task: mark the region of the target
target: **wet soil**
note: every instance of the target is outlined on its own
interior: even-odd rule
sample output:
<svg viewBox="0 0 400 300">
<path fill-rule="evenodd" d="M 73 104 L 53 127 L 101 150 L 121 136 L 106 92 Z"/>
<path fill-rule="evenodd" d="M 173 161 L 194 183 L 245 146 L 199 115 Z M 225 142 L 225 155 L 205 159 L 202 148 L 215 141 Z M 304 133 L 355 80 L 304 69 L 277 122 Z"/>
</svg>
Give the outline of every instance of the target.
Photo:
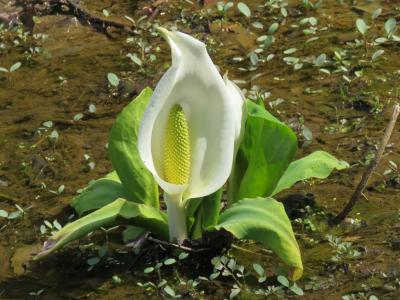
<svg viewBox="0 0 400 300">
<path fill-rule="evenodd" d="M 159 12 L 153 22 L 176 27 L 201 39 L 207 44 L 211 56 L 223 73 L 229 70 L 229 78 L 238 80 L 241 88 L 251 90 L 255 86 L 272 94 L 264 100 L 272 113 L 299 130 L 299 157 L 318 149 L 325 150 L 350 163 L 350 169 L 332 175 L 329 179 L 300 183 L 278 198 L 300 202 L 293 209 L 293 218 L 309 217 L 317 227 L 315 232 L 294 222 L 305 265 L 304 277 L 298 283 L 305 291 L 304 299 L 340 299 L 343 295 L 362 292 L 375 295 L 381 299 L 400 299 L 400 192 L 400 174 L 392 165 L 400 165 L 400 139 L 399 126 L 395 129 L 389 146 L 365 194 L 344 224 L 330 229 L 326 224 L 327 215 L 339 212 L 351 195 L 382 134 L 389 117 L 392 104 L 399 100 L 400 62 L 400 45 L 390 42 L 376 48 L 366 49 L 349 45 L 355 38 L 362 39 L 355 29 L 355 20 L 360 17 L 368 20 L 372 11 L 379 7 L 384 8 L 370 32 L 370 40 L 382 36 L 384 21 L 390 17 L 399 17 L 398 1 L 357 1 L 356 5 L 347 1 L 326 1 L 317 9 L 306 9 L 296 1 L 288 1 L 288 17 L 283 21 L 279 11 L 261 7 L 262 1 L 251 1 L 252 16 L 249 20 L 233 9 L 224 18 L 213 10 L 209 12 L 186 1 L 160 1 Z M 49 35 L 47 39 L 28 37 L 25 42 L 16 32 L 0 31 L 0 66 L 8 68 L 17 61 L 23 62 L 21 68 L 10 74 L 0 73 L 0 208 L 9 212 L 17 211 L 16 204 L 25 210 L 24 216 L 10 221 L 0 217 L 0 299 L 35 299 L 33 292 L 44 290 L 36 299 L 159 299 L 157 295 L 149 295 L 136 282 L 145 280 L 142 273 L 146 260 L 137 260 L 131 250 L 127 250 L 116 234 L 111 234 L 110 249 L 114 249 L 110 259 L 89 271 L 86 261 L 99 246 L 106 243 L 105 235 L 101 233 L 39 263 L 30 260 L 32 254 L 39 250 L 46 237 L 39 230 L 45 219 L 66 224 L 73 211 L 68 205 L 76 192 L 91 180 L 103 176 L 113 169 L 106 155 L 108 134 L 117 115 L 128 102 L 146 86 L 153 87 L 169 64 L 169 50 L 159 37 L 153 37 L 141 17 L 151 15 L 151 3 L 147 1 L 104 1 L 85 1 L 85 8 L 100 16 L 105 6 L 111 18 L 124 21 L 125 14 L 134 19 L 139 27 L 131 36 L 110 30 L 108 35 L 82 25 L 74 17 L 65 15 L 40 17 L 32 32 Z M 333 51 L 346 50 L 350 66 L 346 75 L 354 79 L 347 84 L 340 73 L 326 74 L 310 64 L 297 71 L 283 61 L 284 50 L 297 47 L 297 52 L 289 55 L 311 61 L 324 52 L 334 62 Z M 272 60 L 259 63 L 250 71 L 248 54 L 257 48 L 257 37 L 265 34 L 270 24 L 278 20 L 282 23 L 275 35 L 276 41 L 265 53 L 276 55 Z M 272 276 L 277 259 L 251 244 L 241 244 L 243 248 L 252 249 L 253 254 L 233 250 L 237 260 L 250 268 L 253 262 L 261 262 Z M 326 234 L 331 234 L 353 243 L 362 256 L 334 263 L 330 260 L 334 250 L 327 241 Z M 230 285 L 224 282 L 204 286 L 204 295 L 183 295 L 187 299 L 221 299 L 229 297 Z M 318 18 L 318 40 L 306 43 L 310 37 L 302 33 L 303 28 L 299 23 L 305 16 Z M 108 72 L 116 73 L 122 81 L 118 88 L 111 87 L 107 80 Z M 142 68 L 131 62 L 127 53 L 136 53 L 147 62 Z M 377 49 L 386 50 L 382 57 L 370 64 L 370 58 Z M 5 1 L 0 1 L 0 11 L 18 11 Z M 312 140 L 303 137 L 302 124 L 312 132 Z M 261 22 L 265 29 L 257 29 L 250 24 L 255 21 Z M 58 134 L 57 140 L 48 137 L 54 129 Z M 364 69 L 363 77 L 357 78 L 353 73 Z M 41 52 L 32 54 L 31 47 L 41 47 Z M 90 104 L 96 105 L 96 113 L 88 110 Z M 140 43 L 152 47 L 143 52 Z M 115 274 L 123 280 L 119 283 L 112 279 Z M 157 60 L 150 62 L 149 55 L 154 54 Z M 42 124 L 52 120 L 52 128 Z M 311 206 L 311 213 L 304 209 L 306 204 Z M 334 69 L 332 64 L 325 68 Z"/>
</svg>

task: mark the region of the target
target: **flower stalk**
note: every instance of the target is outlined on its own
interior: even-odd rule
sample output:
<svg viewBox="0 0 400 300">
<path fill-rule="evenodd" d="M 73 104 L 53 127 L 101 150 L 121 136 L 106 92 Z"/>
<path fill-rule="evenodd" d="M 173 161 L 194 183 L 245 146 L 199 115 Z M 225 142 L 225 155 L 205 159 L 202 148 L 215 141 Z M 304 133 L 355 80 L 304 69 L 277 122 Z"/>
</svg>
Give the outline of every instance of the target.
<svg viewBox="0 0 400 300">
<path fill-rule="evenodd" d="M 180 244 L 186 239 L 188 238 L 186 218 L 186 214 L 185 205 L 182 203 L 180 195 L 170 195 L 164 192 L 164 198 L 167 208 L 168 221 L 169 233 L 169 240 L 172 242 L 176 242 Z"/>
</svg>

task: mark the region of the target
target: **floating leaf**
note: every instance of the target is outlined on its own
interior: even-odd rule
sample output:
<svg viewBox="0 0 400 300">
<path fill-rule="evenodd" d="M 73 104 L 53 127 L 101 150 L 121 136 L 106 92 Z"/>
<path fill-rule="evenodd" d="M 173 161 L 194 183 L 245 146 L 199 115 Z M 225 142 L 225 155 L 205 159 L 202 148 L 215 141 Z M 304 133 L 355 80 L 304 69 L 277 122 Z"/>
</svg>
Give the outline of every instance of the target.
<svg viewBox="0 0 400 300">
<path fill-rule="evenodd" d="M 244 3 L 243 2 L 239 2 L 237 5 L 238 10 L 244 15 L 247 17 L 250 17 L 251 15 L 251 11 L 249 7 Z"/>
<path fill-rule="evenodd" d="M 286 18 L 288 15 L 287 9 L 285 7 L 281 7 L 280 13 L 281 11 L 282 16 Z"/>
<path fill-rule="evenodd" d="M 7 218 L 8 218 L 8 212 L 4 210 L 0 210 L 0 217 Z"/>
<path fill-rule="evenodd" d="M 319 55 L 314 61 L 314 65 L 318 67 L 320 67 L 325 64 L 326 60 L 326 54 L 322 53 L 324 54 Z"/>
<path fill-rule="evenodd" d="M 230 294 L 229 299 L 233 299 L 237 296 L 238 296 L 241 291 L 241 289 L 237 287 L 238 288 L 232 288 Z"/>
<path fill-rule="evenodd" d="M 264 28 L 263 24 L 257 21 L 255 22 L 253 22 L 252 25 L 254 28 L 259 29 L 263 29 Z"/>
<path fill-rule="evenodd" d="M 270 35 L 276 32 L 279 26 L 279 23 L 278 23 L 274 22 L 276 23 L 271 24 L 268 30 L 268 34 L 270 34 Z"/>
<path fill-rule="evenodd" d="M 81 113 L 77 113 L 79 114 L 76 114 L 73 118 L 74 121 L 78 121 L 82 119 L 83 118 L 83 114 Z"/>
<path fill-rule="evenodd" d="M 48 128 L 52 128 L 53 126 L 53 122 L 51 121 L 46 121 L 42 123 L 43 126 Z"/>
<path fill-rule="evenodd" d="M 377 9 L 372 12 L 371 18 L 374 19 L 378 18 L 381 14 L 382 12 L 382 8 L 379 8 Z"/>
<path fill-rule="evenodd" d="M 385 26 L 385 30 L 389 36 L 393 35 L 396 30 L 396 23 L 397 23 L 395 18 L 392 18 L 388 19 L 385 23 L 384 28 Z"/>
<path fill-rule="evenodd" d="M 293 285 L 289 287 L 290 290 L 297 295 L 302 296 L 304 295 L 304 293 L 302 289 L 295 283 Z"/>
<path fill-rule="evenodd" d="M 145 268 L 143 272 L 146 274 L 152 273 L 155 269 L 153 268 L 155 267 L 149 267 Z"/>
<path fill-rule="evenodd" d="M 265 272 L 263 267 L 261 265 L 257 264 L 253 264 L 253 268 L 259 276 L 264 276 Z"/>
<path fill-rule="evenodd" d="M 9 72 L 13 72 L 20 68 L 22 64 L 20 63 L 22 62 L 18 62 L 14 64 L 10 67 L 10 68 Z"/>
<path fill-rule="evenodd" d="M 377 50 L 372 56 L 372 60 L 374 61 L 384 53 L 385 51 L 381 49 L 382 50 Z"/>
<path fill-rule="evenodd" d="M 289 287 L 290 284 L 288 279 L 284 276 L 283 275 L 280 275 L 277 277 L 277 281 L 283 285 L 283 286 L 288 287 Z"/>
<path fill-rule="evenodd" d="M 176 260 L 173 258 L 169 258 L 164 261 L 164 265 L 171 265 L 176 263 Z"/>
<path fill-rule="evenodd" d="M 297 49 L 295 48 L 291 48 L 286 50 L 282 53 L 287 54 L 291 54 L 297 51 Z"/>
<path fill-rule="evenodd" d="M 170 296 L 174 298 L 176 297 L 176 293 L 175 292 L 171 287 L 167 285 L 167 286 L 164 287 L 164 289 L 165 293 L 166 293 Z"/>
<path fill-rule="evenodd" d="M 105 17 L 109 17 L 110 15 L 111 14 L 107 11 L 109 10 L 103 9 L 102 12 Z"/>
<path fill-rule="evenodd" d="M 379 44 L 383 43 L 387 41 L 387 39 L 383 37 L 382 37 L 375 39 L 375 42 Z"/>
<path fill-rule="evenodd" d="M 130 53 L 126 55 L 131 59 L 132 63 L 133 62 L 139 66 L 143 66 L 141 65 L 143 64 L 141 59 L 135 54 L 132 54 Z"/>
<path fill-rule="evenodd" d="M 359 32 L 364 36 L 368 29 L 369 28 L 363 19 L 357 19 L 356 22 L 356 26 Z"/>
<path fill-rule="evenodd" d="M 89 112 L 94 114 L 95 112 L 96 114 L 96 106 L 94 104 L 90 104 L 88 110 Z"/>
<path fill-rule="evenodd" d="M 120 82 L 120 80 L 116 74 L 112 73 L 108 73 L 107 76 L 109 82 L 112 86 L 117 87 L 118 87 L 118 86 Z"/>
<path fill-rule="evenodd" d="M 51 139 L 55 141 L 57 141 L 59 137 L 59 135 L 57 131 L 55 130 L 53 130 L 49 136 L 50 138 Z"/>
</svg>

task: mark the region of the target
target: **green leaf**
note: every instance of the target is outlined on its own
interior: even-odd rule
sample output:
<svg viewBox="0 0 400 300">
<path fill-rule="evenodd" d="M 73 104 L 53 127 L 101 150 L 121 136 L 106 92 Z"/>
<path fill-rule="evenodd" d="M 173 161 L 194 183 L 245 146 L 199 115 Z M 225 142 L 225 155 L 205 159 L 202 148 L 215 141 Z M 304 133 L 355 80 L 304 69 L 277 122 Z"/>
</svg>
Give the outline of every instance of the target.
<svg viewBox="0 0 400 300">
<path fill-rule="evenodd" d="M 251 11 L 249 7 L 244 3 L 243 2 L 239 2 L 237 5 L 238 10 L 244 15 L 247 17 L 250 17 L 251 15 Z"/>
<path fill-rule="evenodd" d="M 372 56 L 372 60 L 374 61 L 384 53 L 384 50 L 380 49 L 382 50 L 378 50 L 375 52 L 374 53 Z"/>
<path fill-rule="evenodd" d="M 39 259 L 63 247 L 68 243 L 83 237 L 89 233 L 101 227 L 106 227 L 121 224 L 129 224 L 141 227 L 152 232 L 155 235 L 165 240 L 168 240 L 168 230 L 167 217 L 164 213 L 153 207 L 146 205 L 127 201 L 119 197 L 117 200 L 73 222 L 68 224 L 54 234 L 45 244 L 42 252 L 40 252 L 34 259 Z"/>
<path fill-rule="evenodd" d="M 191 235 L 190 235 L 192 239 L 196 239 L 201 237 L 203 232 L 205 228 L 216 225 L 218 221 L 221 205 L 221 199 L 223 191 L 223 188 L 222 188 L 212 194 L 201 198 L 192 199 L 188 206 L 187 215 L 190 219 L 190 217 L 194 216 L 194 223 L 190 229 Z"/>
<path fill-rule="evenodd" d="M 264 276 L 265 272 L 263 267 L 259 264 L 255 264 L 257 263 L 253 264 L 253 268 L 256 272 L 258 275 L 259 276 Z"/>
<path fill-rule="evenodd" d="M 169 258 L 164 261 L 164 265 L 168 266 L 169 265 L 175 264 L 176 263 L 176 259 L 172 258 Z"/>
<path fill-rule="evenodd" d="M 287 216 L 282 204 L 272 198 L 254 198 L 252 199 L 244 199 L 222 213 L 219 219 L 219 223 L 213 228 L 218 229 L 223 228 L 231 233 L 236 237 L 240 239 L 253 240 L 259 242 L 273 251 L 288 265 L 291 267 L 291 279 L 296 280 L 302 276 L 303 268 L 301 257 L 300 250 L 294 235 L 290 221 Z"/>
<path fill-rule="evenodd" d="M 7 211 L 0 209 L 0 217 L 4 218 L 8 218 L 9 215 Z"/>
<path fill-rule="evenodd" d="M 297 295 L 302 296 L 304 295 L 304 293 L 302 289 L 298 286 L 297 285 L 295 282 L 293 285 L 289 287 L 290 290 Z"/>
<path fill-rule="evenodd" d="M 108 73 L 107 76 L 109 82 L 112 86 L 117 87 L 119 86 L 120 80 L 116 74 L 112 73 Z"/>
<path fill-rule="evenodd" d="M 277 278 L 277 281 L 283 285 L 283 286 L 288 287 L 289 287 L 290 283 L 288 279 L 284 276 L 283 275 L 279 275 Z"/>
<path fill-rule="evenodd" d="M 271 35 L 276 32 L 279 26 L 279 23 L 274 22 L 276 23 L 271 24 L 268 30 L 268 34 Z"/>
<path fill-rule="evenodd" d="M 382 8 L 377 8 L 379 9 L 374 10 L 371 15 L 371 18 L 374 19 L 378 18 L 381 14 L 382 12 Z"/>
<path fill-rule="evenodd" d="M 130 241 L 134 240 L 144 233 L 145 231 L 143 228 L 135 226 L 130 225 L 126 227 L 126 228 L 122 233 L 123 241 L 126 243 Z"/>
<path fill-rule="evenodd" d="M 164 289 L 165 293 L 174 298 L 176 297 L 176 293 L 175 292 L 171 287 L 167 285 L 167 286 L 164 287 Z"/>
<path fill-rule="evenodd" d="M 87 212 L 95 210 L 100 208 L 112 202 L 118 198 L 124 198 L 128 200 L 132 200 L 125 188 L 122 185 L 115 171 L 113 171 L 104 178 L 99 179 L 94 181 L 87 186 L 80 194 L 73 199 L 71 204 L 80 216 Z"/>
<path fill-rule="evenodd" d="M 17 62 L 11 66 L 9 72 L 13 72 L 19 69 L 21 66 L 22 65 L 21 62 Z"/>
<path fill-rule="evenodd" d="M 357 19 L 356 22 L 356 26 L 359 32 L 364 36 L 367 31 L 369 27 L 368 25 L 367 27 L 367 25 L 363 19 Z"/>
<path fill-rule="evenodd" d="M 112 128 L 109 139 L 109 156 L 116 171 L 124 187 L 129 193 L 135 202 L 142 203 L 155 207 L 159 207 L 158 198 L 158 187 L 152 175 L 145 167 L 139 155 L 137 144 L 138 132 L 141 120 L 152 93 L 151 88 L 145 88 L 131 103 L 127 105 L 119 115 Z"/>
<path fill-rule="evenodd" d="M 327 178 L 334 169 L 339 170 L 345 169 L 349 166 L 347 162 L 337 159 L 329 153 L 322 151 L 316 151 L 311 154 L 307 156 L 295 161 L 291 163 L 283 175 L 280 179 L 275 189 L 271 195 L 275 195 L 285 189 L 290 188 L 294 184 L 299 181 L 304 180 L 310 178 L 317 178 L 322 179 Z"/>
<path fill-rule="evenodd" d="M 247 109 L 248 113 L 244 136 L 237 155 L 233 171 L 229 180 L 228 193 L 228 203 L 232 204 L 243 198 L 260 197 L 269 196 L 275 188 L 280 178 L 292 160 L 297 149 L 297 140 L 295 135 L 291 129 L 286 125 L 282 123 L 265 110 L 263 106 L 247 100 Z"/>
<path fill-rule="evenodd" d="M 395 33 L 396 29 L 396 24 L 397 22 L 395 18 L 391 18 L 386 21 L 384 26 L 385 30 L 389 36 L 393 35 Z"/>
</svg>

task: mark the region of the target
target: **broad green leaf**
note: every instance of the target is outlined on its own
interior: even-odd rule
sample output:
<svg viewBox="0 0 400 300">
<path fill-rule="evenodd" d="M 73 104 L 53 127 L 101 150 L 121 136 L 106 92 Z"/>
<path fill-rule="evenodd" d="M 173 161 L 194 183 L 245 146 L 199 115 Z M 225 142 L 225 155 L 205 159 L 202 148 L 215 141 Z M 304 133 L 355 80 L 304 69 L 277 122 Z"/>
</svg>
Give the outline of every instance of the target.
<svg viewBox="0 0 400 300">
<path fill-rule="evenodd" d="M 357 19 L 356 22 L 356 26 L 359 32 L 364 36 L 367 31 L 369 27 L 365 22 L 363 19 Z"/>
<path fill-rule="evenodd" d="M 122 185 L 115 171 L 113 171 L 104 178 L 99 179 L 94 181 L 87 186 L 79 195 L 74 198 L 71 204 L 80 216 L 85 213 L 91 211 L 98 209 L 112 202 L 118 198 L 123 198 L 128 200 L 132 200 L 129 194 L 126 190 Z"/>
<path fill-rule="evenodd" d="M 248 115 L 243 139 L 239 149 L 232 174 L 229 181 L 228 198 L 229 204 L 234 203 L 243 198 L 269 196 L 275 188 L 280 178 L 292 160 L 297 149 L 297 140 L 295 135 L 289 127 L 278 120 L 265 110 L 263 106 L 247 100 L 247 107 Z"/>
<path fill-rule="evenodd" d="M 152 232 L 155 235 L 163 239 L 168 240 L 168 227 L 166 214 L 153 207 L 124 200 L 126 199 L 119 198 L 113 202 L 65 226 L 57 232 L 45 243 L 43 251 L 38 254 L 35 259 L 41 258 L 63 247 L 68 243 L 83 237 L 89 233 L 101 227 L 113 226 L 120 224 L 129 224 L 141 227 Z"/>
<path fill-rule="evenodd" d="M 290 221 L 282 204 L 272 198 L 254 198 L 250 199 L 243 199 L 223 212 L 219 219 L 218 225 L 214 226 L 215 229 L 225 229 L 240 239 L 253 240 L 258 242 L 270 249 L 280 257 L 284 263 L 291 267 L 290 278 L 295 281 L 302 276 L 303 268 L 300 250 L 294 235 Z"/>
<path fill-rule="evenodd" d="M 327 178 L 334 169 L 339 170 L 344 169 L 348 167 L 348 163 L 344 161 L 336 159 L 335 157 L 328 153 L 323 151 L 316 151 L 311 154 L 298 160 L 292 162 L 287 169 L 283 175 L 280 179 L 275 189 L 271 195 L 275 195 L 285 189 L 290 188 L 294 184 L 299 181 L 304 180 L 310 178 L 318 178 L 322 179 Z"/>
<path fill-rule="evenodd" d="M 134 201 L 139 203 L 143 203 L 151 206 L 158 207 L 158 187 L 152 175 L 145 167 L 139 155 L 137 147 L 137 140 L 138 132 L 143 114 L 152 94 L 151 88 L 145 88 L 131 103 L 127 105 L 119 115 L 111 130 L 109 141 L 109 156 L 116 171 L 124 187 L 129 193 Z"/>
<path fill-rule="evenodd" d="M 244 3 L 243 2 L 239 2 L 237 5 L 238 10 L 244 15 L 247 17 L 250 17 L 251 15 L 251 11 L 249 7 Z"/>
</svg>

